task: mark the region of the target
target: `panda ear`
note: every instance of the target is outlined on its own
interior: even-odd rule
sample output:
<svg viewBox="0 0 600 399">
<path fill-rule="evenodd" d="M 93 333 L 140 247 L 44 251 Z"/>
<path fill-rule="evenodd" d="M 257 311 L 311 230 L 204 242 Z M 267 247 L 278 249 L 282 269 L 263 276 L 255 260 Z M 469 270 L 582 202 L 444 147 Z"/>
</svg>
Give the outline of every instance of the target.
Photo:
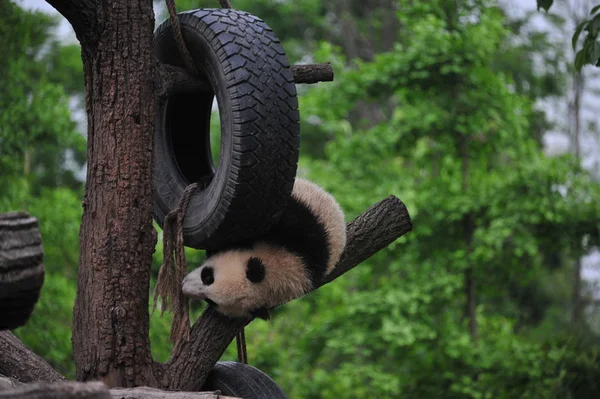
<svg viewBox="0 0 600 399">
<path fill-rule="evenodd" d="M 212 250 L 207 250 L 205 251 L 206 259 L 207 259 L 214 255 L 217 252 Z"/>
<path fill-rule="evenodd" d="M 254 283 L 258 283 L 263 281 L 265 277 L 265 267 L 261 260 L 255 257 L 252 257 L 248 260 L 246 274 L 248 280 Z"/>
</svg>

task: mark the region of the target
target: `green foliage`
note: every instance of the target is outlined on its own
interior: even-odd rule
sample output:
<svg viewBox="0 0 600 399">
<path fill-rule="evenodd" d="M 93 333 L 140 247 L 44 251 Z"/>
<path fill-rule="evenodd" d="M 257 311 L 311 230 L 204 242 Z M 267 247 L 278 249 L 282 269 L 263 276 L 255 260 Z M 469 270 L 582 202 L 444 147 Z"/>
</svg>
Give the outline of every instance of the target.
<svg viewBox="0 0 600 399">
<path fill-rule="evenodd" d="M 74 60 L 75 46 L 62 47 L 54 39 L 48 40 L 48 33 L 57 23 L 44 14 L 25 12 L 10 1 L 1 10 L 2 22 L 0 26 L 0 48 L 4 52 L 0 62 L 0 77 L 3 89 L 0 93 L 0 107 L 3 111 L 0 115 L 0 160 L 0 187 L 4 187 L 6 179 L 10 176 L 19 176 L 25 174 L 34 193 L 47 186 L 67 185 L 73 188 L 81 186 L 75 174 L 85 161 L 85 139 L 75 131 L 75 125 L 71 118 L 64 84 L 69 83 L 66 87 L 72 91 L 82 88 L 82 80 L 77 87 L 75 78 L 83 76 L 81 63 Z"/>
<path fill-rule="evenodd" d="M 587 32 L 583 42 L 582 48 L 576 52 L 575 61 L 575 66 L 577 71 L 580 71 L 583 66 L 587 64 L 598 66 L 600 66 L 600 42 L 598 39 L 598 34 L 600 30 L 600 6 L 595 6 L 590 13 L 591 17 L 587 20 L 585 20 L 578 25 L 573 35 L 572 42 L 572 48 L 576 51 L 579 38 L 582 32 Z"/>
<path fill-rule="evenodd" d="M 25 345 L 47 361 L 58 371 L 70 379 L 75 379 L 75 367 L 73 357 L 71 341 L 72 311 L 76 293 L 76 279 L 66 277 L 59 273 L 47 270 L 40 297 L 29 320 L 26 325 L 14 331 L 15 335 L 21 339 Z M 45 238 L 44 249 L 55 245 Z"/>
<path fill-rule="evenodd" d="M 600 66 L 600 42 L 598 38 L 598 34 L 600 30 L 600 5 L 595 5 L 590 12 L 590 18 L 583 21 L 576 27 L 572 37 L 572 47 L 576 52 L 574 62 L 575 69 L 579 72 L 584 65 L 589 65 Z M 541 8 L 548 12 L 553 3 L 553 0 L 537 0 L 537 10 Z M 582 32 L 586 32 L 581 49 L 577 50 L 579 39 Z"/>
</svg>

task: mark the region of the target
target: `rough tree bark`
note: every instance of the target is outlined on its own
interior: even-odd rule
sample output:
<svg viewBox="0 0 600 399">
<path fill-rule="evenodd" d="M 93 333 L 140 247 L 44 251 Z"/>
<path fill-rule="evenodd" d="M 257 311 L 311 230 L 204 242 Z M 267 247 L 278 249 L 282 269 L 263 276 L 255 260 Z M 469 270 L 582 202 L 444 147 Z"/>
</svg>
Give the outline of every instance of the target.
<svg viewBox="0 0 600 399">
<path fill-rule="evenodd" d="M 28 348 L 24 346 L 18 338 L 8 331 L 0 331 L 0 352 L 1 356 L 0 367 L 0 375 L 17 378 L 21 382 L 26 383 L 35 381 L 56 382 L 66 381 L 66 379 L 52 368 L 45 360 L 31 352 Z"/>
<path fill-rule="evenodd" d="M 73 346 L 78 380 L 101 379 L 109 386 L 124 386 L 155 385 L 148 334 L 149 328 L 148 300 L 151 258 L 156 240 L 152 224 L 151 183 L 154 118 L 157 106 L 154 83 L 156 66 L 153 55 L 154 14 L 151 0 L 47 0 L 71 22 L 81 43 L 85 80 L 88 123 L 88 163 L 83 215 L 80 233 L 81 246 L 77 296 L 74 309 Z"/>
</svg>

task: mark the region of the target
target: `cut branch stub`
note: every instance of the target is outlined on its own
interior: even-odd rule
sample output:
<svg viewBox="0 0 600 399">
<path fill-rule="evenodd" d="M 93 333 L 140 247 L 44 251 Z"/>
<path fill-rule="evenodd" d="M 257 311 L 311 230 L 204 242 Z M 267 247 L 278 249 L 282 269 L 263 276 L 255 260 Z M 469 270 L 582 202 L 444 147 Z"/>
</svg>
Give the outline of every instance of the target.
<svg viewBox="0 0 600 399">
<path fill-rule="evenodd" d="M 160 64 L 158 69 L 159 73 L 159 97 L 164 99 L 167 96 L 175 92 L 180 93 L 209 92 L 213 91 L 210 82 L 205 77 L 195 76 L 182 68 L 165 64 Z M 295 65 L 291 67 L 294 76 L 294 80 L 297 85 L 303 83 L 310 84 L 320 82 L 334 81 L 334 73 L 330 63 L 322 63 L 319 64 Z"/>
<path fill-rule="evenodd" d="M 300 83 L 309 84 L 321 82 L 321 81 L 326 82 L 334 80 L 334 72 L 332 67 L 329 61 L 328 63 L 297 65 L 292 66 L 292 69 L 295 83 Z"/>
<path fill-rule="evenodd" d="M 191 390 L 201 390 L 204 383 L 212 367 L 224 352 L 235 336 L 250 320 L 244 319 L 232 319 L 220 314 L 212 307 L 208 307 L 192 328 L 190 341 L 182 346 L 180 353 L 172 358 L 166 366 L 161 385 L 168 389 Z M 340 261 L 324 282 L 318 285 L 315 289 L 330 282 L 350 270 L 412 229 L 410 217 L 404 204 L 396 197 L 390 196 L 371 207 L 353 221 L 348 224 L 347 231 L 347 245 Z"/>
</svg>

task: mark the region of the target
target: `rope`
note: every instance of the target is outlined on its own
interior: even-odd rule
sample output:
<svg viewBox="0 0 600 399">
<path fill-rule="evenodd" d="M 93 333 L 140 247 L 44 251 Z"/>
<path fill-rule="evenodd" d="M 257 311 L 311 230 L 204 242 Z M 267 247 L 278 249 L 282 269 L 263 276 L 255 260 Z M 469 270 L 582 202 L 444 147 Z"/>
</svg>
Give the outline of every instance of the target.
<svg viewBox="0 0 600 399">
<path fill-rule="evenodd" d="M 245 330 L 243 327 L 238 333 L 236 336 L 236 342 L 238 358 L 238 362 L 245 364 L 249 363 L 248 362 L 247 357 L 247 352 L 245 336 Z"/>
<path fill-rule="evenodd" d="M 174 353 L 178 353 L 183 343 L 189 341 L 189 301 L 183 294 L 181 288 L 182 282 L 187 272 L 183 234 L 183 221 L 193 192 L 198 187 L 198 183 L 193 183 L 186 188 L 177 206 L 166 215 L 163 224 L 163 263 L 160 268 L 154 295 L 154 309 L 156 309 L 158 297 L 161 297 L 161 317 L 165 310 L 171 310 L 173 314 L 170 339 L 174 344 Z"/>
<path fill-rule="evenodd" d="M 193 183 L 186 188 L 178 204 L 165 218 L 163 225 L 163 245 L 164 259 L 160 269 L 155 290 L 154 303 L 155 310 L 158 297 L 162 298 L 161 309 L 161 315 L 170 308 L 173 312 L 173 320 L 170 339 L 174 344 L 173 353 L 178 353 L 183 343 L 189 341 L 189 300 L 182 294 L 181 285 L 187 271 L 183 238 L 183 222 L 192 193 L 199 184 Z M 191 55 L 185 44 L 176 10 L 175 0 L 165 0 L 173 30 L 173 36 L 186 68 L 192 73 L 197 72 Z M 239 362 L 247 364 L 247 352 L 244 328 L 236 336 L 237 349 Z M 221 8 L 232 9 L 229 0 L 219 0 Z M 172 258 L 175 252 L 175 259 Z"/>
<path fill-rule="evenodd" d="M 191 74 L 196 72 L 196 70 L 192 57 L 185 44 L 182 34 L 181 28 L 177 14 L 175 3 L 175 0 L 165 0 L 166 4 L 170 17 L 170 21 L 173 28 L 173 34 L 176 44 L 184 62 L 185 66 Z"/>
</svg>

